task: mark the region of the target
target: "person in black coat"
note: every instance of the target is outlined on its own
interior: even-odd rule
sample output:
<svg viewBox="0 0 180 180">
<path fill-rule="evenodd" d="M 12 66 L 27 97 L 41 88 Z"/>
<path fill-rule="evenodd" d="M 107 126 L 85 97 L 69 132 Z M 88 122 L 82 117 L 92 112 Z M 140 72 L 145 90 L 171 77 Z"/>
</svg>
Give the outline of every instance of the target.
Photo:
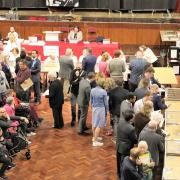
<svg viewBox="0 0 180 180">
<path fill-rule="evenodd" d="M 77 62 L 76 67 L 72 72 L 71 71 L 69 82 L 70 80 L 70 89 L 69 89 L 71 93 L 71 99 L 70 97 L 71 105 L 71 114 L 72 118 L 71 123 L 71 127 L 74 127 L 75 126 L 76 118 L 76 110 L 77 98 L 79 90 L 79 83 L 81 79 L 85 77 L 85 71 L 82 70 L 79 62 L 78 64 Z M 78 120 L 79 122 L 80 114 L 80 108 L 78 108 Z"/>
<path fill-rule="evenodd" d="M 135 143 L 136 145 L 137 141 L 137 137 L 135 133 L 135 128 L 129 123 L 133 118 L 133 111 L 129 110 L 126 110 L 124 114 L 124 119 L 120 119 L 119 126 L 118 124 L 117 131 L 116 147 L 117 153 L 117 167 L 118 175 L 120 178 L 121 170 L 121 166 L 124 158 L 129 155 L 131 147 L 132 149 Z"/>
<path fill-rule="evenodd" d="M 110 90 L 109 95 L 109 108 L 111 116 L 111 120 L 113 124 L 113 128 L 114 138 L 116 139 L 117 130 L 117 126 L 119 122 L 120 114 L 120 110 L 121 102 L 126 99 L 129 93 L 129 91 L 123 88 L 122 85 L 122 81 L 118 80 L 115 81 L 115 82 L 117 86 L 114 89 Z"/>
<path fill-rule="evenodd" d="M 138 148 L 134 148 L 130 150 L 130 156 L 125 157 L 123 162 L 122 167 L 121 180 L 142 180 L 143 178 L 143 176 L 142 165 L 139 164 L 142 164 L 140 160 L 138 160 L 140 152 L 139 152 Z"/>
<path fill-rule="evenodd" d="M 50 79 L 49 95 L 45 97 L 47 97 L 49 98 L 49 102 L 50 106 L 52 109 L 54 121 L 54 128 L 59 128 L 57 129 L 63 128 L 64 125 L 62 113 L 62 109 L 64 102 L 63 86 L 62 82 L 58 79 L 57 80 L 57 76 L 56 72 L 49 72 L 48 75 L 49 81 Z"/>
<path fill-rule="evenodd" d="M 88 74 L 90 72 L 94 72 L 95 71 L 94 67 L 95 69 L 96 60 L 97 60 L 96 56 L 92 55 L 92 50 L 90 48 L 86 48 L 86 55 L 83 59 L 82 64 L 82 69 Z"/>
</svg>

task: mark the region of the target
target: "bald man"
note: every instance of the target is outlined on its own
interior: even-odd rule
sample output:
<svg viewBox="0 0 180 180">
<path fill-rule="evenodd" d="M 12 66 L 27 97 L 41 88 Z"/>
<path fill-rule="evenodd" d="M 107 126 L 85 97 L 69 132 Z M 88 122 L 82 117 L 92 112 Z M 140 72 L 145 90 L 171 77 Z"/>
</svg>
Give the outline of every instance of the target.
<svg viewBox="0 0 180 180">
<path fill-rule="evenodd" d="M 160 135 L 156 133 L 157 127 L 158 125 L 156 121 L 152 120 L 148 123 L 148 124 L 147 128 L 144 128 L 144 130 L 142 130 L 139 136 L 139 141 L 146 141 L 148 145 L 150 153 L 151 153 L 152 158 L 155 163 L 155 167 L 153 173 L 153 175 L 155 178 L 157 166 L 159 165 L 159 154 L 164 152 L 164 138 Z"/>
<path fill-rule="evenodd" d="M 18 37 L 18 33 L 16 32 L 15 31 L 14 27 L 10 27 L 10 31 L 7 36 L 8 38 L 13 34 L 17 41 Z"/>
<path fill-rule="evenodd" d="M 133 92 L 134 92 L 136 88 L 137 88 L 142 75 L 144 71 L 144 67 L 147 65 L 147 61 L 144 59 L 143 58 L 143 53 L 141 51 L 137 51 L 135 56 L 136 56 L 130 63 L 129 69 L 131 70 L 130 83 L 130 91 Z"/>
</svg>

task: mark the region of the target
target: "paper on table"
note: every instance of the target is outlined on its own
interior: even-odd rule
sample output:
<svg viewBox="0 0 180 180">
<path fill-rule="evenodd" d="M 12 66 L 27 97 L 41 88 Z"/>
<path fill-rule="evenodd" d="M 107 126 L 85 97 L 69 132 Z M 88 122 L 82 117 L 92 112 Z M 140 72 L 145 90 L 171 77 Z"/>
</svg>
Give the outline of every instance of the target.
<svg viewBox="0 0 180 180">
<path fill-rule="evenodd" d="M 169 54 L 171 54 L 171 58 L 175 59 L 176 57 L 177 59 L 177 50 L 175 49 L 171 49 L 171 53 Z"/>
<path fill-rule="evenodd" d="M 26 80 L 26 83 L 22 83 L 21 86 L 24 91 L 28 90 L 33 84 L 32 80 L 29 78 Z"/>
<path fill-rule="evenodd" d="M 174 74 L 179 74 L 179 66 L 173 66 Z"/>
</svg>

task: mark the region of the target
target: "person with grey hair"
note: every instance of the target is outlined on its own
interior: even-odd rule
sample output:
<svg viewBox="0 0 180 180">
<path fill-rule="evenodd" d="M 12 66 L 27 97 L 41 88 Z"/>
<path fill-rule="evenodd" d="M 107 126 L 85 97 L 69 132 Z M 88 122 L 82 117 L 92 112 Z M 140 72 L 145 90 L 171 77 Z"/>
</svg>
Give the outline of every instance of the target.
<svg viewBox="0 0 180 180">
<path fill-rule="evenodd" d="M 158 125 L 156 121 L 152 120 L 148 123 L 148 124 L 147 128 L 144 128 L 141 132 L 139 136 L 139 141 L 146 141 L 148 145 L 150 153 L 151 153 L 152 159 L 155 163 L 155 166 L 153 170 L 153 175 L 155 179 L 157 167 L 159 164 L 159 154 L 164 152 L 164 138 L 160 135 L 156 133 L 157 127 Z"/>
<path fill-rule="evenodd" d="M 59 128 L 63 128 L 64 124 L 62 113 L 62 109 L 64 102 L 63 85 L 61 81 L 62 80 L 57 79 L 57 75 L 56 72 L 50 72 L 49 71 L 48 76 L 50 82 L 49 93 L 50 94 L 45 97 L 49 98 L 49 104 L 52 109 L 53 116 L 54 120 L 54 128 L 61 129 Z"/>
</svg>

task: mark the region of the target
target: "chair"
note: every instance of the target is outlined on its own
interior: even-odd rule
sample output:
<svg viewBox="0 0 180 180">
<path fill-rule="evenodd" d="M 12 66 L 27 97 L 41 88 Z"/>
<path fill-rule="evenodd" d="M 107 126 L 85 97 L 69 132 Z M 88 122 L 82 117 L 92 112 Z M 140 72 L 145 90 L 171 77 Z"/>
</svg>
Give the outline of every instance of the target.
<svg viewBox="0 0 180 180">
<path fill-rule="evenodd" d="M 61 40 L 64 41 L 64 39 L 67 39 L 69 31 L 70 31 L 70 28 L 68 27 L 61 27 L 60 30 L 62 32 L 61 36 Z"/>
<path fill-rule="evenodd" d="M 39 17 L 38 20 L 41 21 L 47 21 L 47 18 L 45 17 Z"/>
<path fill-rule="evenodd" d="M 39 19 L 36 17 L 29 17 L 28 20 L 31 20 L 34 21 Z"/>
<path fill-rule="evenodd" d="M 43 35 L 41 34 L 35 34 L 31 36 L 37 37 L 37 40 L 43 40 Z"/>
<path fill-rule="evenodd" d="M 94 27 L 89 27 L 87 31 L 88 31 L 87 34 L 88 35 L 87 40 L 90 42 L 96 42 L 97 36 L 97 29 Z"/>
</svg>

